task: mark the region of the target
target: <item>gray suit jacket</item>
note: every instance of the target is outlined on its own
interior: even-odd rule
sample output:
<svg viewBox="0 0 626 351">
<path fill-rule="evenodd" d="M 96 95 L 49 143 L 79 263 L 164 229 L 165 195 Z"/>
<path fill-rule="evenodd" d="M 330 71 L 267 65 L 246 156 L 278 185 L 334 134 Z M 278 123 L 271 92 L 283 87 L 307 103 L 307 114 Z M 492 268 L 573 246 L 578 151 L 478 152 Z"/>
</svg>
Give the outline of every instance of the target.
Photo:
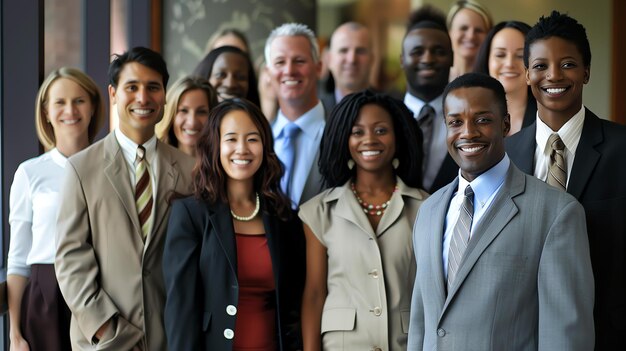
<svg viewBox="0 0 626 351">
<path fill-rule="evenodd" d="M 442 248 L 445 219 L 451 198 L 458 186 L 458 178 L 426 200 L 420 209 L 414 228 L 414 243 L 417 271 L 412 300 L 408 350 L 592 350 L 594 343 L 593 309 L 594 287 L 583 208 L 572 196 L 523 173 L 511 163 L 505 182 L 474 231 L 459 269 L 456 281 L 447 293 L 442 265 Z"/>
<path fill-rule="evenodd" d="M 170 208 L 168 199 L 172 192 L 189 193 L 193 160 L 170 146 L 158 141 L 156 150 L 158 159 L 157 188 L 153 229 L 144 244 L 127 165 L 114 133 L 110 133 L 107 137 L 69 159 L 66 169 L 57 224 L 57 249 L 55 268 L 61 291 L 72 312 L 70 334 L 73 350 L 128 350 L 137 345 L 143 350 L 166 350 L 166 343 L 163 322 L 163 310 L 165 302 L 165 292 L 162 271 L 162 257 L 165 235 Z M 112 317 L 113 335 L 105 336 L 96 346 L 92 342 L 92 338 L 99 327 Z"/>
</svg>

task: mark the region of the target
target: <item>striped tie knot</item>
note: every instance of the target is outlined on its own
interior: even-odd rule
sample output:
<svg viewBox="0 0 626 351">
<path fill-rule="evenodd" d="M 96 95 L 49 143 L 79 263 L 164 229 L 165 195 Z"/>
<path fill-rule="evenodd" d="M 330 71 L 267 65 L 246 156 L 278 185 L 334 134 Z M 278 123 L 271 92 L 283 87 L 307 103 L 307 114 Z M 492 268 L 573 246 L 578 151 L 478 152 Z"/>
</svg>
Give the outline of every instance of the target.
<svg viewBox="0 0 626 351">
<path fill-rule="evenodd" d="M 548 144 L 552 149 L 550 156 L 548 175 L 546 182 L 550 185 L 554 186 L 562 190 L 566 190 L 567 174 L 567 166 L 565 160 L 565 153 L 564 155 L 565 145 L 557 133 L 553 133 L 548 140 Z"/>
</svg>

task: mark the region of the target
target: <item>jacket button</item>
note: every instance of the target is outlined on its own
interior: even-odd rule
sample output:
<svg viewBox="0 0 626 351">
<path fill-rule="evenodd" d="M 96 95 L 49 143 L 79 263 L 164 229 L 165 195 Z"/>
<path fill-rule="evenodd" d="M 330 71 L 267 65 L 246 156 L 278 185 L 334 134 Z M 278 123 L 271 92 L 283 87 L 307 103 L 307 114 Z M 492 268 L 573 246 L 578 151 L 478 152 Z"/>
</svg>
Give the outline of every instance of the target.
<svg viewBox="0 0 626 351">
<path fill-rule="evenodd" d="M 444 337 L 446 335 L 446 331 L 442 328 L 439 328 L 437 331 L 437 335 L 440 337 Z"/>
<path fill-rule="evenodd" d="M 237 312 L 237 308 L 233 305 L 228 305 L 226 308 L 226 310 L 227 314 L 231 316 L 235 316 Z"/>
<path fill-rule="evenodd" d="M 234 334 L 233 330 L 227 328 L 227 329 L 224 330 L 224 337 L 227 339 L 233 339 L 234 335 Z"/>
<path fill-rule="evenodd" d="M 375 347 L 370 350 L 372 351 L 382 351 L 382 348 L 378 347 Z"/>
<path fill-rule="evenodd" d="M 373 310 L 374 315 L 379 316 L 382 314 L 382 309 L 379 307 L 375 307 Z"/>
<path fill-rule="evenodd" d="M 369 274 L 372 278 L 377 279 L 379 276 L 377 269 L 373 269 Z"/>
</svg>

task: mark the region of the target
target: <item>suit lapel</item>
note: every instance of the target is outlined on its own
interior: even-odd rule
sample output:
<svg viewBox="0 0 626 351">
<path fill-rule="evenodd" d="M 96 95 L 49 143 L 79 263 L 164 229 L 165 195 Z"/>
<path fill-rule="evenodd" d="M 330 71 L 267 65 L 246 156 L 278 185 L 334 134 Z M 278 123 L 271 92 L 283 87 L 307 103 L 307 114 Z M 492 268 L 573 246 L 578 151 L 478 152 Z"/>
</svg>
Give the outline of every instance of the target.
<svg viewBox="0 0 626 351">
<path fill-rule="evenodd" d="M 434 278 L 434 285 L 436 290 L 437 306 L 443 307 L 446 299 L 446 281 L 444 277 L 443 264 L 443 239 L 445 228 L 445 221 L 450 203 L 453 195 L 458 186 L 458 176 L 445 190 L 440 197 L 433 208 L 431 213 L 423 214 L 429 217 L 426 223 L 430 223 L 430 228 L 433 228 L 432 233 L 428 236 L 430 244 L 430 260 L 431 274 Z"/>
<path fill-rule="evenodd" d="M 599 144 L 603 142 L 603 133 L 601 123 L 598 117 L 586 108 L 585 113 L 585 119 L 579 143 L 575 152 L 575 158 L 567 188 L 567 192 L 571 194 L 576 198 L 579 199 L 600 157 L 600 153 L 594 148 Z"/>
<path fill-rule="evenodd" d="M 214 212 L 210 216 L 210 220 L 217 238 L 226 256 L 232 270 L 236 277 L 238 270 L 237 261 L 236 242 L 233 225 L 230 212 L 228 205 L 221 202 L 219 202 L 213 206 Z"/>
<path fill-rule="evenodd" d="M 534 158 L 536 146 L 536 121 L 529 126 L 523 129 L 515 135 L 506 139 L 505 140 L 507 148 L 507 153 L 514 164 L 524 173 L 532 175 L 534 174 Z"/>
<path fill-rule="evenodd" d="M 371 238 L 376 239 L 376 236 L 365 214 L 357 201 L 350 188 L 350 184 L 349 182 L 340 188 L 337 188 L 328 195 L 327 201 L 330 200 L 337 199 L 337 203 L 336 208 L 337 212 L 337 216 L 346 219 L 358 227 Z"/>
<path fill-rule="evenodd" d="M 154 227 L 146 240 L 146 246 L 148 245 L 152 237 L 155 233 L 159 233 L 160 228 L 165 222 L 167 212 L 170 206 L 169 198 L 175 190 L 179 175 L 178 171 L 175 166 L 176 162 L 171 153 L 157 140 L 156 150 L 158 161 L 158 167 L 156 180 L 157 184 L 157 200 L 155 203 L 155 212 Z"/>
<path fill-rule="evenodd" d="M 507 178 L 485 214 L 478 225 L 474 230 L 473 235 L 469 243 L 460 265 L 456 279 L 449 291 L 445 306 L 444 307 L 444 312 L 447 307 L 480 257 L 490 244 L 500 233 L 503 229 L 518 212 L 518 209 L 512 199 L 516 196 L 524 191 L 525 185 L 525 180 L 524 176 L 512 163 L 507 173 Z"/>
<path fill-rule="evenodd" d="M 141 232 L 138 215 L 135 202 L 133 188 L 130 183 L 129 175 L 129 171 L 121 149 L 115 137 L 114 133 L 110 133 L 106 138 L 104 142 L 105 161 L 107 164 L 104 169 L 105 176 L 113 188 L 121 203 L 122 203 L 135 230 L 134 236 L 141 240 Z"/>
</svg>

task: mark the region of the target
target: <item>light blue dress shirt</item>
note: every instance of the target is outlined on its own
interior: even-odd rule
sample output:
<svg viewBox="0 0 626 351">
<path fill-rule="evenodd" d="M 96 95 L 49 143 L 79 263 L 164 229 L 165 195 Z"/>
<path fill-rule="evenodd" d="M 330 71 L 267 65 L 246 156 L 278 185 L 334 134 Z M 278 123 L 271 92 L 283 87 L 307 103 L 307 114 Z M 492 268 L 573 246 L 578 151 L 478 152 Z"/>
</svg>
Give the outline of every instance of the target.
<svg viewBox="0 0 626 351">
<path fill-rule="evenodd" d="M 443 254 L 442 252 L 444 277 L 447 279 L 448 267 L 448 255 L 453 229 L 458 219 L 460 212 L 460 208 L 464 199 L 464 191 L 468 184 L 471 186 L 474 193 L 474 214 L 472 220 L 470 235 L 470 241 L 475 229 L 485 213 L 489 208 L 504 182 L 510 163 L 509 157 L 505 154 L 502 160 L 490 169 L 479 176 L 470 183 L 461 175 L 461 170 L 459 170 L 459 182 L 457 190 L 450 203 L 446 217 L 445 228 L 443 240 Z"/>
<path fill-rule="evenodd" d="M 325 113 L 321 101 L 318 101 L 317 105 L 305 113 L 293 122 L 300 127 L 301 131 L 296 138 L 296 144 L 294 168 L 293 176 L 290 183 L 289 193 L 294 208 L 300 203 L 300 199 L 310 172 L 312 168 L 318 166 L 313 164 L 319 149 L 321 139 L 325 125 Z M 280 110 L 277 117 L 272 126 L 272 131 L 274 138 L 274 147 L 280 159 L 279 150 L 282 150 L 284 139 L 283 130 L 285 125 L 291 121 Z"/>
</svg>

